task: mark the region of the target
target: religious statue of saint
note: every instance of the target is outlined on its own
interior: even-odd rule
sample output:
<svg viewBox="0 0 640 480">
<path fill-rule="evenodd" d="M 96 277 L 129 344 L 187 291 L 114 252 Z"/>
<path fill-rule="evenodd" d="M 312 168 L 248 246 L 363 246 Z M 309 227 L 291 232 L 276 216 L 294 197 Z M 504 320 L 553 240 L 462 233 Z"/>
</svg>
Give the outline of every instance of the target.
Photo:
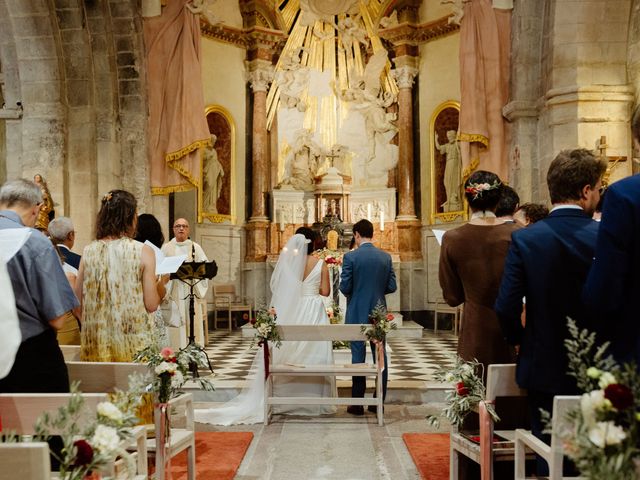
<svg viewBox="0 0 640 480">
<path fill-rule="evenodd" d="M 461 153 L 457 139 L 457 135 L 455 130 L 450 130 L 446 132 L 448 143 L 444 144 L 439 144 L 437 132 L 435 135 L 435 146 L 442 155 L 446 156 L 446 160 L 443 181 L 446 194 L 446 201 L 441 205 L 444 212 L 458 211 L 462 209 L 461 185 L 462 181 L 461 177 L 462 167 Z"/>
<path fill-rule="evenodd" d="M 215 149 L 215 144 L 217 140 L 217 135 L 211 134 L 212 146 L 205 148 L 203 159 L 204 164 L 203 171 L 203 210 L 208 213 L 218 213 L 217 206 L 217 201 L 220 197 L 222 190 L 224 171 L 223 167 L 218 158 L 217 152 Z"/>
<path fill-rule="evenodd" d="M 297 132 L 297 135 L 290 152 L 285 162 L 285 170 L 284 177 L 280 185 L 289 185 L 298 190 L 311 190 L 318 168 L 318 158 L 322 155 L 321 148 L 312 140 L 312 132 L 306 129 L 302 129 Z"/>
<path fill-rule="evenodd" d="M 42 231 L 47 231 L 50 220 L 54 218 L 55 214 L 53 201 L 48 188 L 46 181 L 39 173 L 34 176 L 34 181 L 40 188 L 42 192 L 43 203 L 40 208 L 36 222 L 35 228 Z"/>
<path fill-rule="evenodd" d="M 280 99 L 283 105 L 287 108 L 294 108 L 303 113 L 306 109 L 306 104 L 301 100 L 301 96 L 309 81 L 309 68 L 300 64 L 299 51 L 302 50 L 302 46 L 294 53 L 283 58 L 281 62 L 280 68 L 275 74 L 274 82 L 278 84 L 280 92 Z"/>
</svg>

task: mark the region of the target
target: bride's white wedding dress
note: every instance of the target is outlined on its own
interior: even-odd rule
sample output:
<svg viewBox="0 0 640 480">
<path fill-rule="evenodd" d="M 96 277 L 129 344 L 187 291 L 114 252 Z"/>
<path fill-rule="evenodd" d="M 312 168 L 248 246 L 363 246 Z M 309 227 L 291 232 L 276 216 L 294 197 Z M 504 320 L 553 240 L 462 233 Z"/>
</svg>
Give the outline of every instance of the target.
<svg viewBox="0 0 640 480">
<path fill-rule="evenodd" d="M 302 278 L 306 261 L 306 239 L 298 233 L 288 242 L 281 255 L 272 276 L 271 287 L 273 295 L 271 304 L 276 308 L 278 325 L 326 325 L 330 323 L 326 311 L 322 296 L 319 295 L 322 267 L 322 261 L 318 262 L 303 281 Z M 261 423 L 264 419 L 264 374 L 263 353 L 261 347 L 256 353 L 250 372 L 251 379 L 238 396 L 219 407 L 195 410 L 195 421 L 219 425 L 246 424 Z M 301 365 L 324 364 L 333 364 L 332 342 L 312 341 L 314 342 L 283 342 L 280 348 L 270 348 L 274 363 Z M 336 395 L 335 382 L 334 377 L 281 377 L 274 377 L 274 396 L 305 396 L 328 397 Z M 336 412 L 335 406 L 319 405 L 306 405 L 302 406 L 277 406 L 273 413 L 283 413 L 295 415 L 317 415 Z"/>
</svg>

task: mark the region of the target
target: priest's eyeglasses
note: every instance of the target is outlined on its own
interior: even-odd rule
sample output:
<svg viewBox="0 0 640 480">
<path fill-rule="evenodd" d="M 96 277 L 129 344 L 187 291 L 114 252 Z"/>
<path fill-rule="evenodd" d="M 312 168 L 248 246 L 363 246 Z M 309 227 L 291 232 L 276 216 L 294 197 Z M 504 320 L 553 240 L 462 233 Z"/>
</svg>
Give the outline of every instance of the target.
<svg viewBox="0 0 640 480">
<path fill-rule="evenodd" d="M 178 224 L 173 226 L 174 229 L 188 229 L 189 227 L 188 225 L 182 224 Z"/>
</svg>

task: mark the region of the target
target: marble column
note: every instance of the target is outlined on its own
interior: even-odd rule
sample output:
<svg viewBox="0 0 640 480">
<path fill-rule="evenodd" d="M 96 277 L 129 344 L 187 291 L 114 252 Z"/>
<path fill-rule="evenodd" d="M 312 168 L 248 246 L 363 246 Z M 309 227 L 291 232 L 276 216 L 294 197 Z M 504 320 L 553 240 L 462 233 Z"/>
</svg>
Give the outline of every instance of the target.
<svg viewBox="0 0 640 480">
<path fill-rule="evenodd" d="M 269 159 L 268 136 L 266 125 L 266 99 L 268 86 L 273 79 L 273 67 L 270 61 L 259 59 L 247 62 L 248 72 L 248 77 L 253 93 L 252 134 L 252 205 L 250 218 L 246 226 L 247 234 L 247 248 L 246 261 L 262 261 L 266 259 L 268 242 L 267 235 L 269 220 L 266 214 L 266 194 L 269 186 L 268 182 L 269 176 Z"/>
<path fill-rule="evenodd" d="M 399 209 L 396 223 L 398 230 L 398 244 L 401 260 L 416 260 L 421 258 L 420 223 L 416 216 L 414 193 L 414 160 L 413 137 L 413 113 L 412 90 L 415 77 L 418 73 L 415 56 L 404 55 L 394 58 L 396 67 L 392 72 L 399 88 L 398 99 L 398 144 L 399 150 L 398 173 L 398 193 Z"/>
</svg>

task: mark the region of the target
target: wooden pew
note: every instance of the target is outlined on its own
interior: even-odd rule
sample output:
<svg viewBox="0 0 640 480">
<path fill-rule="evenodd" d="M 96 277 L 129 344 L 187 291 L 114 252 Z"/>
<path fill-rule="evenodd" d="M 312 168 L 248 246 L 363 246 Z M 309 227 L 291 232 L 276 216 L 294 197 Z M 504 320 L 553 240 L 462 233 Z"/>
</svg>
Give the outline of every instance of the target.
<svg viewBox="0 0 640 480">
<path fill-rule="evenodd" d="M 0 466 L 0 480 L 50 480 L 51 476 L 51 470 L 49 450 L 49 445 L 44 442 L 26 442 L 22 443 L 0 443 Z"/>
<path fill-rule="evenodd" d="M 270 373 L 265 380 L 264 424 L 268 426 L 274 405 L 377 405 L 377 417 L 379 426 L 383 426 L 383 406 L 382 375 L 384 367 L 379 359 L 383 358 L 384 345 L 378 344 L 376 364 L 316 365 L 303 365 L 297 366 L 286 364 L 274 364 L 271 355 L 268 356 L 269 364 L 265 366 L 265 371 Z M 318 377 L 327 376 L 376 376 L 376 398 L 334 397 L 330 398 L 310 397 L 276 397 L 273 393 L 273 379 L 278 376 L 314 376 Z M 277 327 L 281 341 L 367 341 L 365 336 L 361 331 L 361 325 L 282 325 Z M 263 347 L 268 348 L 266 342 Z"/>
</svg>

